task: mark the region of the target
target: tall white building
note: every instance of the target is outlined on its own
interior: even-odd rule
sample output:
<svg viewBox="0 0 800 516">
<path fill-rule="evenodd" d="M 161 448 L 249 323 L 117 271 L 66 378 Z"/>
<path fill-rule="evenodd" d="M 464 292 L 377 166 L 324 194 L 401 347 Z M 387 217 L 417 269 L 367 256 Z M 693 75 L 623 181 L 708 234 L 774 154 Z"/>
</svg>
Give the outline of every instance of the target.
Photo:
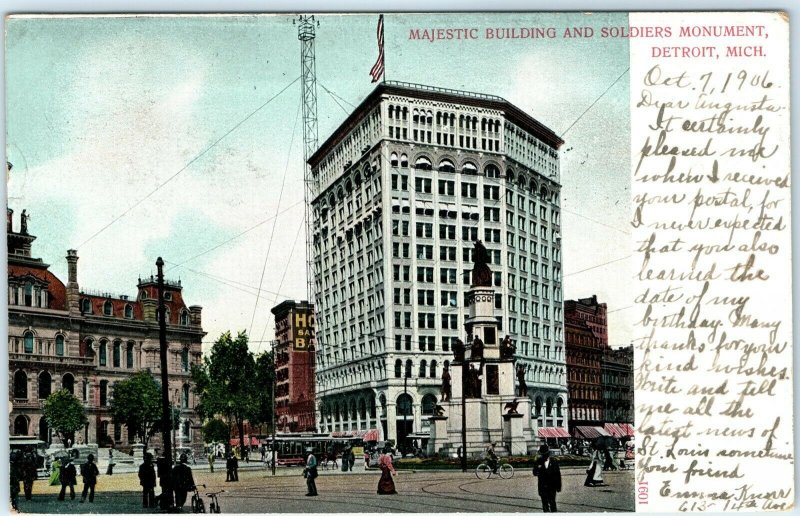
<svg viewBox="0 0 800 516">
<path fill-rule="evenodd" d="M 510 335 L 516 347 L 518 364 L 525 365 L 534 436 L 539 427 L 567 427 L 567 404 L 561 271 L 559 148 L 564 142 L 552 131 L 501 97 L 388 81 L 379 85 L 348 117 L 309 160 L 317 184 L 313 204 L 315 231 L 313 236 L 317 320 L 316 405 L 319 431 L 360 432 L 376 428 L 382 438 L 402 440 L 409 434 L 428 431 L 428 420 L 440 396 L 442 368 L 453 359 L 452 346 L 456 338 L 466 341 L 464 326 L 474 240 L 481 239 L 491 254 L 496 295 L 494 305 L 502 336 Z"/>
</svg>

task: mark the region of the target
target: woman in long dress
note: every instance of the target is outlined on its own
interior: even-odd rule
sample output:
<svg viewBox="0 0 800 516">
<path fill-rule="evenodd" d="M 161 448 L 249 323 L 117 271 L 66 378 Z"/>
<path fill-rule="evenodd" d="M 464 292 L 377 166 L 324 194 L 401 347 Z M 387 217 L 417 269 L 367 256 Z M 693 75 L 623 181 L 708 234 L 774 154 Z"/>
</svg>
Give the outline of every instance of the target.
<svg viewBox="0 0 800 516">
<path fill-rule="evenodd" d="M 377 493 L 381 495 L 392 494 L 397 494 L 392 476 L 397 474 L 392 463 L 392 457 L 388 452 L 380 455 L 378 462 L 378 465 L 381 470 L 381 476 L 378 484 Z"/>
<path fill-rule="evenodd" d="M 587 469 L 587 475 L 584 486 L 594 486 L 603 484 L 603 478 L 602 474 L 603 468 L 603 456 L 599 449 L 594 449 L 591 458 L 589 469 Z"/>
</svg>

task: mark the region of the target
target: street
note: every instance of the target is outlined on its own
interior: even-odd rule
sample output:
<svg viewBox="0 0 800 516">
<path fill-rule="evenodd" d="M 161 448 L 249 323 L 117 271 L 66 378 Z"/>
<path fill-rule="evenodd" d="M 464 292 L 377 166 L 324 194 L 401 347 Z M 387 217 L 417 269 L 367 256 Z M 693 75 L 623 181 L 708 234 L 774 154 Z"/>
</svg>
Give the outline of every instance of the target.
<svg viewBox="0 0 800 516">
<path fill-rule="evenodd" d="M 494 477 L 487 480 L 478 480 L 473 472 L 449 471 L 421 472 L 399 471 L 395 479 L 398 495 L 380 496 L 375 493 L 380 472 L 357 470 L 353 472 L 321 471 L 317 481 L 319 497 L 305 497 L 305 482 L 301 468 L 279 468 L 275 477 L 261 469 L 240 469 L 240 483 L 226 483 L 224 470 L 210 474 L 206 469 L 194 471 L 195 481 L 206 486 L 201 493 L 225 489 L 219 500 L 223 513 L 295 513 L 458 512 L 541 512 L 541 504 L 536 489 L 536 480 L 529 469 L 516 470 L 513 479 L 504 480 Z M 33 500 L 27 501 L 20 495 L 21 512 L 52 513 L 129 513 L 158 512 L 142 508 L 138 480 L 135 474 L 125 474 L 100 477 L 94 504 L 79 504 L 78 500 L 59 502 L 55 499 L 59 488 L 45 485 L 44 481 L 35 482 Z M 563 489 L 558 498 L 558 509 L 563 512 L 634 511 L 633 471 L 604 473 L 608 486 L 583 487 L 584 469 L 579 467 L 562 469 Z M 183 512 L 190 512 L 187 504 Z"/>
</svg>

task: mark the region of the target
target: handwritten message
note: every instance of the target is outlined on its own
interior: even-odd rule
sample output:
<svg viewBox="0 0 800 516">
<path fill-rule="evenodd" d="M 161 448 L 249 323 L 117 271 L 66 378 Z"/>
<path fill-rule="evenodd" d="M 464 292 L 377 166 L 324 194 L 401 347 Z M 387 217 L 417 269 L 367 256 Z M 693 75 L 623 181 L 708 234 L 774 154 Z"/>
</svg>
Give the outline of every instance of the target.
<svg viewBox="0 0 800 516">
<path fill-rule="evenodd" d="M 672 47 L 670 41 L 645 39 L 631 40 L 632 177 L 635 279 L 635 394 L 637 441 L 637 511 L 705 511 L 784 510 L 794 505 L 793 474 L 789 124 L 788 21 L 777 13 L 653 13 L 631 15 L 631 26 L 671 25 L 670 34 L 680 35 L 680 27 L 712 20 L 718 27 L 759 26 L 758 34 L 723 36 L 713 43 L 760 50 L 736 55 L 664 54 L 660 49 Z M 680 47 L 701 49 L 707 39 L 682 37 Z"/>
</svg>

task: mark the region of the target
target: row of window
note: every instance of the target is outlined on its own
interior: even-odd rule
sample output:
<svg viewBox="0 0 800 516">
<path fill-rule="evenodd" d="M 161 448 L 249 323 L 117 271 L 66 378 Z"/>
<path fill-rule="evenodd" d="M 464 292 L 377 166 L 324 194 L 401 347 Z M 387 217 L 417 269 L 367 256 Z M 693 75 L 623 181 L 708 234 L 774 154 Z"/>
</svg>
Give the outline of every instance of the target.
<svg viewBox="0 0 800 516">
<path fill-rule="evenodd" d="M 90 299 L 85 298 L 81 300 L 81 312 L 84 314 L 93 314 L 93 306 Z M 115 316 L 114 307 L 111 301 L 106 300 L 103 304 L 102 313 L 105 316 Z M 134 310 L 132 304 L 126 304 L 123 309 L 123 317 L 131 320 L 134 316 Z M 189 325 L 190 318 L 188 310 L 183 309 L 180 314 L 179 323 L 184 326 Z M 169 308 L 165 306 L 165 319 L 169 324 L 171 321 L 171 316 Z M 165 299 L 167 299 L 167 295 L 171 293 L 165 293 Z"/>
</svg>

